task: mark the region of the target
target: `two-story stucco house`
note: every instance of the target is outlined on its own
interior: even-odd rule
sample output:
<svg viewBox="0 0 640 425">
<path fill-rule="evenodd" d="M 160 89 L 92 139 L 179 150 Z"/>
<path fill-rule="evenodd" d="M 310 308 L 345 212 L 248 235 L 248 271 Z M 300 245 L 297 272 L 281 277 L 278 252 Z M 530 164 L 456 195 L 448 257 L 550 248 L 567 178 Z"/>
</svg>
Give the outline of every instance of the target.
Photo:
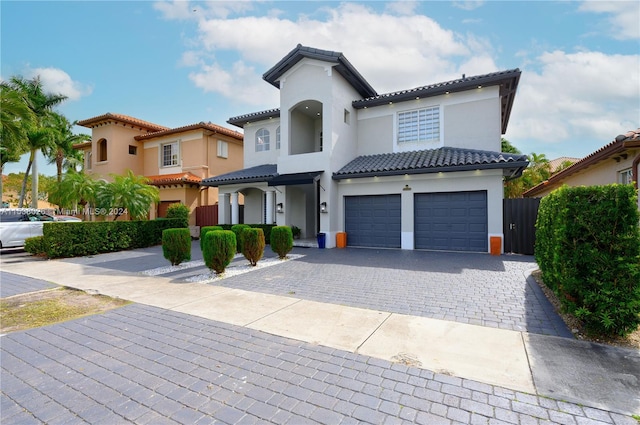
<svg viewBox="0 0 640 425">
<path fill-rule="evenodd" d="M 150 179 L 150 184 L 158 186 L 160 195 L 160 203 L 150 213 L 151 218 L 164 216 L 168 205 L 179 202 L 188 206 L 191 210 L 190 224 L 195 226 L 195 216 L 193 212 L 197 206 L 215 204 L 218 198 L 217 189 L 201 190 L 200 183 L 203 179 L 243 168 L 243 134 L 212 123 L 200 123 L 172 129 L 125 115 L 109 113 L 103 115 L 79 121 L 78 125 L 92 129 L 92 141 L 74 146 L 84 152 L 84 168 L 87 173 L 101 179 L 110 180 L 112 174 L 120 175 L 131 169 L 135 175 L 142 175 Z"/>
<path fill-rule="evenodd" d="M 221 223 L 238 223 L 238 197 L 243 194 L 245 222 L 299 226 L 305 238 L 315 237 L 318 232 L 325 233 L 327 248 L 336 247 L 336 234 L 346 232 L 348 246 L 488 252 L 490 236 L 502 238 L 503 176 L 518 176 L 528 164 L 525 156 L 500 153 L 501 135 L 505 133 L 520 75 L 518 69 L 477 76 L 386 94 L 378 94 L 342 53 L 317 49 L 299 45 L 263 75 L 264 80 L 280 90 L 280 108 L 229 118 L 228 123 L 243 128 L 246 142 L 244 152 L 245 166 L 243 170 L 205 179 L 201 184 L 219 188 L 219 218 Z"/>
</svg>

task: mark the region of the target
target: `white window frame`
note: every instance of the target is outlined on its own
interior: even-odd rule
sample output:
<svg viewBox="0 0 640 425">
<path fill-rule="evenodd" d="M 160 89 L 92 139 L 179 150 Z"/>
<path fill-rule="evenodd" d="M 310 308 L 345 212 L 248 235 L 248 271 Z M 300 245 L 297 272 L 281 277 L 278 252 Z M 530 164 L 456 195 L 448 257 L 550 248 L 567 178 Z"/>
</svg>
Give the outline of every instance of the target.
<svg viewBox="0 0 640 425">
<path fill-rule="evenodd" d="M 632 168 L 629 168 L 618 172 L 618 182 L 621 184 L 629 184 L 633 182 L 633 172 Z"/>
<path fill-rule="evenodd" d="M 224 141 L 218 139 L 217 144 L 217 156 L 221 158 L 228 158 L 228 143 Z"/>
<path fill-rule="evenodd" d="M 270 147 L 270 131 L 265 128 L 261 128 L 256 131 L 255 142 L 255 152 L 269 151 Z"/>
<path fill-rule="evenodd" d="M 173 142 L 161 144 L 160 149 L 160 161 L 161 167 L 174 167 L 179 165 L 179 144 L 178 140 Z M 165 157 L 165 148 L 170 146 L 171 150 L 169 158 Z M 165 162 L 165 159 L 169 159 L 169 162 Z"/>
<path fill-rule="evenodd" d="M 398 112 L 397 117 L 397 131 L 396 136 L 398 144 L 413 143 L 426 143 L 439 142 L 441 137 L 441 115 L 439 106 L 434 106 Z"/>
</svg>

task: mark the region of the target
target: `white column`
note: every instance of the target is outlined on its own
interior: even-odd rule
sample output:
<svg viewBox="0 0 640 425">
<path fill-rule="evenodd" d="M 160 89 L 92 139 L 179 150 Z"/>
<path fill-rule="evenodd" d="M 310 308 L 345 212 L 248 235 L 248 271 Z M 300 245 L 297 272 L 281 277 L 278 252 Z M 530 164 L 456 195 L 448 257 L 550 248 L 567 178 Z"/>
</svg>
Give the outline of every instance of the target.
<svg viewBox="0 0 640 425">
<path fill-rule="evenodd" d="M 234 192 L 232 193 L 231 194 L 231 224 L 239 224 L 239 213 L 238 196 L 238 192 Z"/>
<path fill-rule="evenodd" d="M 230 224 L 230 218 L 228 213 L 229 209 L 229 194 L 225 193 L 218 193 L 218 224 Z"/>
<path fill-rule="evenodd" d="M 264 224 L 272 224 L 275 222 L 274 217 L 274 191 L 268 190 L 266 192 L 266 223 Z"/>
</svg>

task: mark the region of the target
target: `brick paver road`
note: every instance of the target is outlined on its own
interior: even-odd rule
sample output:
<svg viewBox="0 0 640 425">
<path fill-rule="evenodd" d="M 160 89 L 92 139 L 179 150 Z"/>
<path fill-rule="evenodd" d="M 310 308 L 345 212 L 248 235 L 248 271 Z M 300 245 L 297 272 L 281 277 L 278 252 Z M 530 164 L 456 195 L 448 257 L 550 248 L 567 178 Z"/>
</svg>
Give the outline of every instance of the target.
<svg viewBox="0 0 640 425">
<path fill-rule="evenodd" d="M 106 313 L 42 328 L 1 336 L 2 348 L 0 410 L 2 424 L 150 424 L 273 423 L 304 424 L 308 423 L 443 424 L 635 424 L 633 419 L 604 411 L 536 396 L 343 351 L 304 343 L 244 328 L 151 307 L 133 304 Z"/>
</svg>

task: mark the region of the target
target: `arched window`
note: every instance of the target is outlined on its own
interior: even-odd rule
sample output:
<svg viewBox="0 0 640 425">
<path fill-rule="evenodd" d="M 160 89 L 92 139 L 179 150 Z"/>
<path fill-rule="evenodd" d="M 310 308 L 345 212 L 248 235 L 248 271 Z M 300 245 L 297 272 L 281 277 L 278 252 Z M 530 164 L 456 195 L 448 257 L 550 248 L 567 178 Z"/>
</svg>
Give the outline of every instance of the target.
<svg viewBox="0 0 640 425">
<path fill-rule="evenodd" d="M 265 151 L 269 151 L 270 139 L 270 134 L 268 130 L 261 128 L 256 132 L 256 136 L 255 141 L 256 147 L 255 145 L 256 152 Z"/>
<path fill-rule="evenodd" d="M 278 126 L 276 130 L 276 149 L 279 150 L 280 148 L 281 139 L 281 135 L 280 126 Z"/>
<path fill-rule="evenodd" d="M 99 140 L 97 145 L 98 151 L 98 161 L 100 162 L 107 161 L 107 140 L 103 138 Z"/>
</svg>

